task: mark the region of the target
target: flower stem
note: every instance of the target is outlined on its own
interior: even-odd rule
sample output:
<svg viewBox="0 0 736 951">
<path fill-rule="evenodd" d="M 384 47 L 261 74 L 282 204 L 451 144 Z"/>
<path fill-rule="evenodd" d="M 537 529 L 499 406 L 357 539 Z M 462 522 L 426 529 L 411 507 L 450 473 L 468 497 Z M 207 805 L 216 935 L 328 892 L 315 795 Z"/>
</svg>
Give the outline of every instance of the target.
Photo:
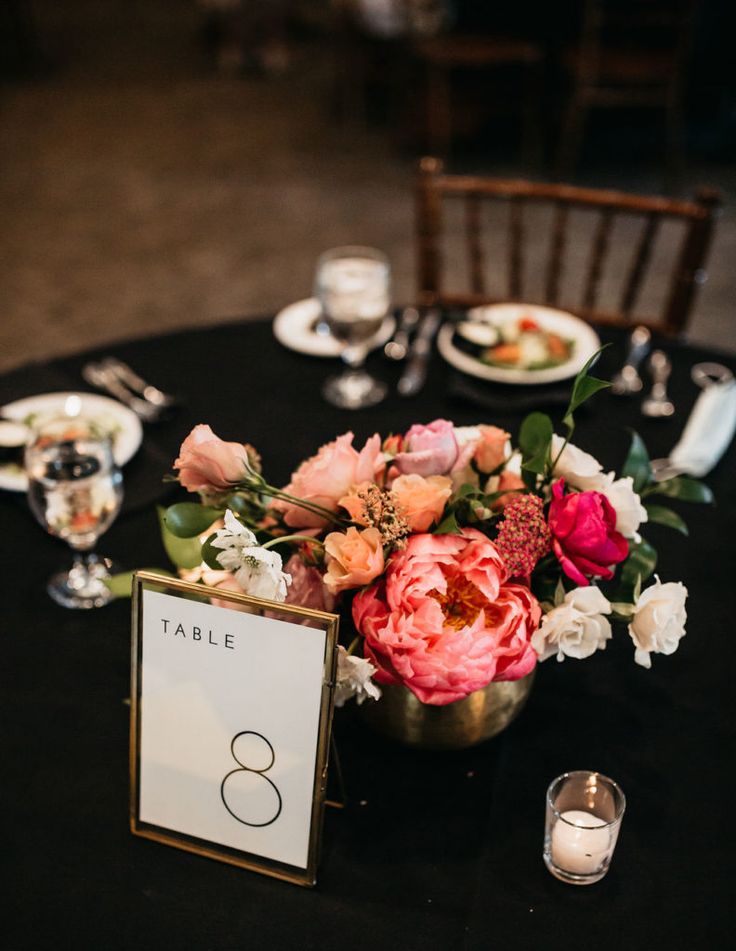
<svg viewBox="0 0 736 951">
<path fill-rule="evenodd" d="M 272 538 L 260 547 L 267 549 L 283 543 L 287 543 L 297 541 L 302 541 L 314 544 L 324 548 L 323 542 L 316 538 L 310 535 L 294 534 Z"/>
<path fill-rule="evenodd" d="M 328 521 L 340 525 L 348 525 L 348 521 L 335 513 L 319 505 L 297 497 L 270 485 L 260 477 L 254 478 L 243 483 L 243 487 L 280 500 L 287 501 Z"/>
<path fill-rule="evenodd" d="M 356 636 L 350 644 L 346 653 L 351 656 L 359 644 L 360 640 L 360 636 Z"/>
</svg>

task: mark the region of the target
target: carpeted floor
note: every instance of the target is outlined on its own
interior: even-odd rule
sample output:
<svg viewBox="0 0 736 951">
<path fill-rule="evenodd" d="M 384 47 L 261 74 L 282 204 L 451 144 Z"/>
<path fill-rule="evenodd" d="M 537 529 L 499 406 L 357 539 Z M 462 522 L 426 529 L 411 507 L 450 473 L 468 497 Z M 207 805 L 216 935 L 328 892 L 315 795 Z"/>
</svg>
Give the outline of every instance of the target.
<svg viewBox="0 0 736 951">
<path fill-rule="evenodd" d="M 268 313 L 310 294 L 315 258 L 326 247 L 347 243 L 376 245 L 390 254 L 397 302 L 409 302 L 413 285 L 411 159 L 394 151 L 383 129 L 336 125 L 329 117 L 330 65 L 323 48 L 314 42 L 295 47 L 289 71 L 273 79 L 217 76 L 195 42 L 200 14 L 195 4 L 164 0 L 154 3 L 80 0 L 58 5 L 46 0 L 37 4 L 39 34 L 58 61 L 45 75 L 0 86 L 0 206 L 4 211 L 0 242 L 0 370 L 120 339 Z M 729 202 L 719 223 L 706 284 L 696 303 L 691 336 L 728 349 L 736 349 L 736 320 L 733 313 L 736 210 Z M 582 174 L 585 182 L 649 192 L 660 190 L 658 170 L 618 162 L 608 168 L 604 162 Z M 689 170 L 689 183 L 703 182 L 733 193 L 735 170 L 698 166 Z M 480 158 L 478 168 L 500 174 L 520 173 L 512 164 Z"/>
</svg>

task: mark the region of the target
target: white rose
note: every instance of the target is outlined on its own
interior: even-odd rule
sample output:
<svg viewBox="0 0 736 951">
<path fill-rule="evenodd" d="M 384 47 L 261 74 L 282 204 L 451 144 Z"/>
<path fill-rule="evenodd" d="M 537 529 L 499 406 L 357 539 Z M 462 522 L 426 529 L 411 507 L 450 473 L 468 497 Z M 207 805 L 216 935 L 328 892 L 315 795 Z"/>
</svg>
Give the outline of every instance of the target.
<svg viewBox="0 0 736 951">
<path fill-rule="evenodd" d="M 554 434 L 551 443 L 551 456 L 554 464 L 553 475 L 557 478 L 563 478 L 570 486 L 584 491 L 594 489 L 600 484 L 602 466 L 594 457 L 575 446 L 569 443 L 563 448 L 565 441 L 563 437 Z"/>
<path fill-rule="evenodd" d="M 368 697 L 378 701 L 381 695 L 380 689 L 370 679 L 377 669 L 369 660 L 351 655 L 350 656 L 342 645 L 338 646 L 337 671 L 334 699 L 336 707 L 342 707 L 347 700 L 354 697 L 359 705 Z"/>
<path fill-rule="evenodd" d="M 643 591 L 636 604 L 635 611 L 628 628 L 635 646 L 635 662 L 647 668 L 651 667 L 650 652 L 670 654 L 677 650 L 680 640 L 685 634 L 687 588 L 680 582 L 661 583 L 659 577 L 655 576 L 655 583 Z"/>
<path fill-rule="evenodd" d="M 590 487 L 605 496 L 616 512 L 616 529 L 627 538 L 634 538 L 638 540 L 638 530 L 641 524 L 648 520 L 648 513 L 642 503 L 639 495 L 634 491 L 632 477 L 626 477 L 616 480 L 614 472 L 600 477 L 599 484 Z"/>
<path fill-rule="evenodd" d="M 542 661 L 556 654 L 559 662 L 566 656 L 582 659 L 591 656 L 596 650 L 605 648 L 606 642 L 612 635 L 610 622 L 604 615 L 611 613 L 611 605 L 599 589 L 594 585 L 577 588 L 566 594 L 562 602 L 543 617 L 540 627 L 532 636 L 531 643 Z"/>
</svg>

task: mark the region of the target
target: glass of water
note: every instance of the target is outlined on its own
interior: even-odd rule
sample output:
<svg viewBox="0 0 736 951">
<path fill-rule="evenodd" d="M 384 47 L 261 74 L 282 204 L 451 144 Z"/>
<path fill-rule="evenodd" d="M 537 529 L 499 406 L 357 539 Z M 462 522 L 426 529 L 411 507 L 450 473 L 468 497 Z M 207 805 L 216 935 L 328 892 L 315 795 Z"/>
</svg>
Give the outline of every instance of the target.
<svg viewBox="0 0 736 951">
<path fill-rule="evenodd" d="M 48 533 L 66 541 L 75 554 L 71 569 L 52 576 L 46 590 L 55 601 L 65 607 L 86 609 L 103 606 L 111 599 L 111 594 L 105 583 L 110 562 L 94 554 L 93 550 L 99 538 L 110 526 L 119 512 L 123 494 L 121 473 L 114 460 L 111 440 L 105 437 L 82 436 L 67 438 L 52 431 L 42 431 L 35 436 L 25 452 L 29 504 L 36 518 Z"/>
<path fill-rule="evenodd" d="M 387 385 L 371 376 L 363 367 L 372 340 L 382 323 L 390 307 L 390 267 L 386 255 L 373 248 L 347 246 L 330 250 L 321 255 L 318 262 L 315 281 L 315 294 L 321 305 L 323 315 L 332 333 L 344 345 L 340 356 L 347 366 L 343 374 L 327 379 L 322 393 L 328 402 L 342 408 L 357 409 L 374 405 L 386 397 Z"/>
</svg>

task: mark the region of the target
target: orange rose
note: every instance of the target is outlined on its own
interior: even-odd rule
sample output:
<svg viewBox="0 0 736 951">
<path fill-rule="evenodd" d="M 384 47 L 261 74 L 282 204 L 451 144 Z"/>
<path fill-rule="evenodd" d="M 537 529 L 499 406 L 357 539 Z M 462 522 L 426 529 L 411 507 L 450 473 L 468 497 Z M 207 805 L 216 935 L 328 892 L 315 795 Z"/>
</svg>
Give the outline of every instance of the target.
<svg viewBox="0 0 736 951">
<path fill-rule="evenodd" d="M 333 595 L 343 590 L 360 587 L 369 583 L 381 574 L 384 569 L 383 545 L 381 533 L 375 528 L 360 530 L 352 526 L 344 533 L 329 533 L 325 540 L 326 563 L 327 571 L 323 579 L 326 586 Z"/>
<path fill-rule="evenodd" d="M 373 483 L 365 481 L 353 486 L 352 486 L 347 494 L 340 498 L 338 504 L 347 511 L 352 521 L 365 526 L 368 524 L 365 517 L 365 500 L 359 497 L 359 492 L 365 492 Z"/>
<path fill-rule="evenodd" d="M 417 474 L 400 475 L 394 482 L 391 490 L 397 501 L 403 515 L 407 521 L 411 532 L 426 532 L 432 524 L 439 520 L 452 491 L 452 480 L 445 476 L 435 476 L 423 477 Z"/>
<path fill-rule="evenodd" d="M 498 468 L 507 458 L 509 434 L 498 427 L 486 425 L 478 425 L 481 435 L 481 439 L 475 449 L 474 459 L 480 470 L 485 473 L 489 473 Z"/>
</svg>

